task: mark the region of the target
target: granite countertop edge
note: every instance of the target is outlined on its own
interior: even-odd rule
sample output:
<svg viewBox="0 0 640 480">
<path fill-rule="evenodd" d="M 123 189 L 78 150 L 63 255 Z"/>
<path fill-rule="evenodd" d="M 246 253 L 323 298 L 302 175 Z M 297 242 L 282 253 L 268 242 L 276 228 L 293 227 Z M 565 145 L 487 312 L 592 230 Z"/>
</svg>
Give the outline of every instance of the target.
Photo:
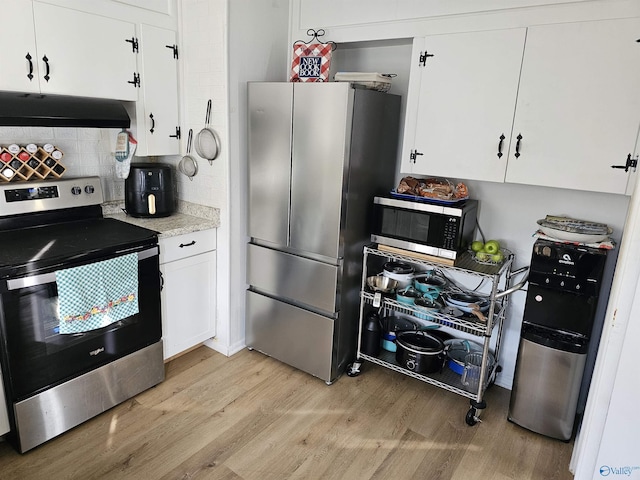
<svg viewBox="0 0 640 480">
<path fill-rule="evenodd" d="M 111 201 L 102 204 L 103 217 L 111 218 L 156 231 L 159 238 L 169 237 L 203 230 L 219 228 L 220 224 L 220 213 L 218 208 L 204 206 L 182 201 L 178 201 L 177 210 L 174 214 L 166 217 L 150 218 L 141 218 L 133 217 L 124 213 L 124 201 Z"/>
</svg>

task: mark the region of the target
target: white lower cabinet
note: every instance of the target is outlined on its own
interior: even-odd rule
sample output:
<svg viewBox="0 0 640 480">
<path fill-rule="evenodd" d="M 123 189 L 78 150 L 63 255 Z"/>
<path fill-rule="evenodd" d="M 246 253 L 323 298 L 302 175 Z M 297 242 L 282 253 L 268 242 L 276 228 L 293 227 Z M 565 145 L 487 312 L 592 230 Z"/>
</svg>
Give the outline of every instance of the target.
<svg viewBox="0 0 640 480">
<path fill-rule="evenodd" d="M 212 229 L 160 239 L 160 269 L 163 277 L 162 302 L 162 315 L 164 350 L 165 360 L 183 352 L 215 336 L 216 328 L 216 231 Z"/>
</svg>

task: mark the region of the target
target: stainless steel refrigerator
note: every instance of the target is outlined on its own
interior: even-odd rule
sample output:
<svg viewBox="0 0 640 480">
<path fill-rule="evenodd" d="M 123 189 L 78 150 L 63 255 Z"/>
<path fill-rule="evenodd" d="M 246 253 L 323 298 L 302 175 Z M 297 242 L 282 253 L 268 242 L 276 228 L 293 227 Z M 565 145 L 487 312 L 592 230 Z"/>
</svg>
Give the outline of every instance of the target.
<svg viewBox="0 0 640 480">
<path fill-rule="evenodd" d="M 400 96 L 354 88 L 348 83 L 256 83 L 248 83 L 249 193 L 249 241 L 247 256 L 247 284 L 246 345 L 331 383 L 344 371 L 346 365 L 354 359 L 359 312 L 359 293 L 362 271 L 363 247 L 370 238 L 370 217 L 374 196 L 387 194 L 394 186 L 399 126 Z"/>
</svg>

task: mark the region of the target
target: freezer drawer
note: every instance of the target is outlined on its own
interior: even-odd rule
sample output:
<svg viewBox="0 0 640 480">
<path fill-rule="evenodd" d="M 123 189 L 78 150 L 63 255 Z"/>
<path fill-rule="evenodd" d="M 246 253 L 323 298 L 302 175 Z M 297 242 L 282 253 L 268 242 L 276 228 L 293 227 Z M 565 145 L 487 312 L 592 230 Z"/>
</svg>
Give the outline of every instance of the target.
<svg viewBox="0 0 640 480">
<path fill-rule="evenodd" d="M 579 393 L 587 355 L 580 353 L 572 353 L 552 348 L 521 338 L 519 348 L 508 416 L 509 420 L 535 432 L 562 440 L 569 440 L 572 436 Z"/>
<path fill-rule="evenodd" d="M 249 243 L 247 262 L 247 282 L 255 289 L 273 296 L 281 297 L 295 304 L 303 304 L 334 316 L 338 309 L 338 301 L 337 286 L 339 267 L 301 257 L 280 251 L 255 245 Z"/>
<path fill-rule="evenodd" d="M 292 366 L 322 379 L 326 382 L 333 381 L 332 373 L 333 340 L 335 320 L 311 312 L 248 290 L 247 294 L 246 345 Z"/>
</svg>

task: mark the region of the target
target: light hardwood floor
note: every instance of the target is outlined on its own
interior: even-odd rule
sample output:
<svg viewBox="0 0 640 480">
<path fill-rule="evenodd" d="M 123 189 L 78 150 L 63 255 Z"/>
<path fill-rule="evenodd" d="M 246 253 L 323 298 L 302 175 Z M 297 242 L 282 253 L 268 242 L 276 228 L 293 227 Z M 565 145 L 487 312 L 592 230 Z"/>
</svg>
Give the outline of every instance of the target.
<svg viewBox="0 0 640 480">
<path fill-rule="evenodd" d="M 245 350 L 229 358 L 202 346 L 168 363 L 165 382 L 21 456 L 5 443 L 0 444 L 0 479 L 224 479 L 228 480 L 331 479 L 465 479 L 515 479 L 572 479 L 568 466 L 573 445 L 528 432 L 506 420 L 510 392 L 494 385 L 486 393 L 487 408 L 482 415 L 483 422 L 469 428 L 463 420 L 469 405 L 467 399 L 381 367 L 365 363 L 362 374 L 354 378 L 344 376 L 331 385 L 254 351 Z"/>
</svg>

